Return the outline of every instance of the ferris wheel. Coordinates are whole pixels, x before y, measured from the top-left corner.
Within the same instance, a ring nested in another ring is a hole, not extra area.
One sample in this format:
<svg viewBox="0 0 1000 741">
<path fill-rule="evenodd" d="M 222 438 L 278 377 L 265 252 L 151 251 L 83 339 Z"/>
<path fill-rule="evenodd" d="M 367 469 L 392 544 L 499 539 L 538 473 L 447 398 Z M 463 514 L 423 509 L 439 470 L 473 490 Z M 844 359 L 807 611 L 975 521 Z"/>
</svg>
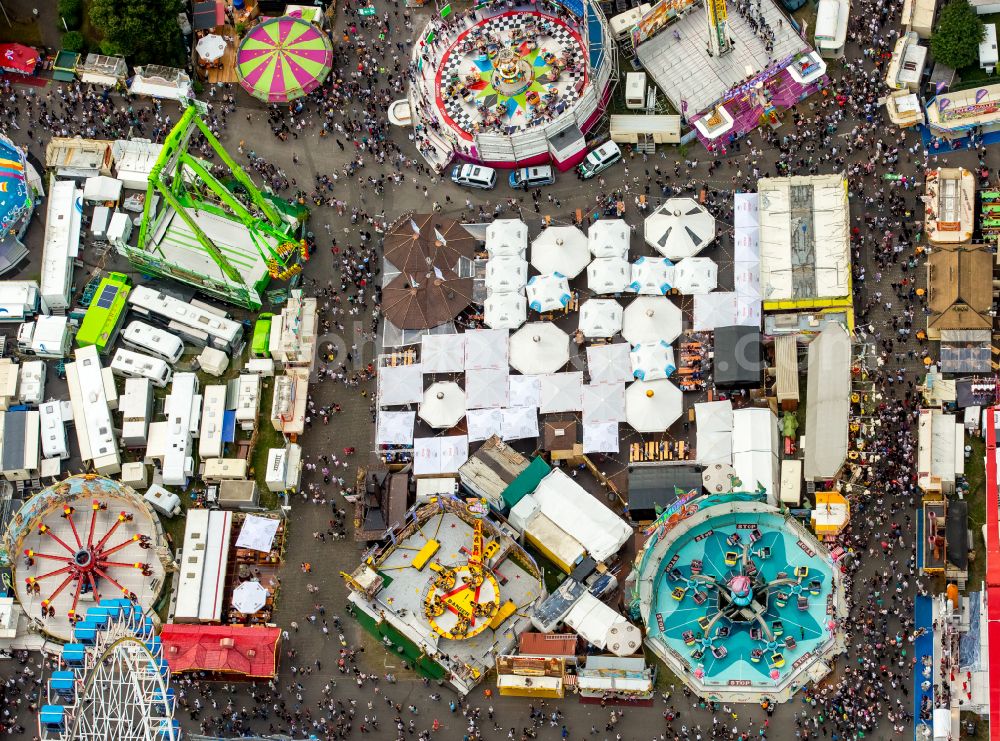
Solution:
<svg viewBox="0 0 1000 741">
<path fill-rule="evenodd" d="M 142 608 L 125 599 L 106 600 L 87 610 L 85 618 L 74 626 L 74 642 L 63 646 L 59 670 L 54 672 L 48 682 L 47 701 L 39 715 L 40 738 L 48 741 L 181 741 L 179 722 L 174 719 L 175 693 L 169 686 L 169 668 L 162 654 L 162 646 L 151 619 L 143 614 Z"/>
</svg>

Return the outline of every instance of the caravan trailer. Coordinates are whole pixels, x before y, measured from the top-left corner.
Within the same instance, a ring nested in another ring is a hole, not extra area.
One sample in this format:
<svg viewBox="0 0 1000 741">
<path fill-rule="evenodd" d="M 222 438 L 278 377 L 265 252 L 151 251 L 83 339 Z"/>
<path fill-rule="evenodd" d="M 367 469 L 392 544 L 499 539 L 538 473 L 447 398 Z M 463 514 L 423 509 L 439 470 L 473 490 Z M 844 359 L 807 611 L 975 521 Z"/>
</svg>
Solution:
<svg viewBox="0 0 1000 741">
<path fill-rule="evenodd" d="M 630 72 L 626 75 L 625 98 L 626 107 L 631 110 L 644 109 L 646 106 L 646 99 L 647 81 L 645 72 Z"/>
<path fill-rule="evenodd" d="M 121 337 L 123 344 L 138 352 L 148 353 L 161 358 L 171 364 L 177 363 L 184 351 L 184 343 L 180 338 L 171 333 L 141 321 L 136 320 L 129 323 L 123 331 Z"/>
<path fill-rule="evenodd" d="M 118 349 L 110 365 L 112 372 L 126 378 L 146 378 L 159 388 L 164 388 L 169 383 L 173 372 L 164 360 L 125 349 Z"/>
<path fill-rule="evenodd" d="M 197 300 L 185 302 L 166 294 L 158 292 L 146 286 L 140 285 L 135 287 L 129 296 L 129 305 L 134 312 L 164 325 L 183 339 L 199 345 L 210 345 L 225 352 L 232 352 L 240 349 L 243 327 L 239 322 L 229 319 L 226 313 Z"/>
</svg>

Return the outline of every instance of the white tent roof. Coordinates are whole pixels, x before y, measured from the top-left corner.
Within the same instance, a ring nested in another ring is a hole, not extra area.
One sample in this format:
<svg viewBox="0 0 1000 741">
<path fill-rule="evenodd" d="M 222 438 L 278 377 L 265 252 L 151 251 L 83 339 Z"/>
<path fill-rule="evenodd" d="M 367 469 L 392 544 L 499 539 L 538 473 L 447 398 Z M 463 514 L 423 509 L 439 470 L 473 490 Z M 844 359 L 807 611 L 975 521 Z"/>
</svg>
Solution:
<svg viewBox="0 0 1000 741">
<path fill-rule="evenodd" d="M 734 227 L 738 228 L 749 227 L 759 227 L 759 222 L 758 207 L 759 197 L 757 193 L 753 192 L 739 192 L 734 194 Z"/>
<path fill-rule="evenodd" d="M 633 376 L 639 380 L 650 381 L 667 378 L 676 370 L 676 365 L 673 350 L 669 343 L 661 341 L 641 343 L 633 346 L 630 356 Z"/>
<path fill-rule="evenodd" d="M 419 416 L 431 427 L 437 429 L 447 429 L 457 424 L 465 414 L 466 408 L 466 396 L 464 391 L 453 381 L 433 383 L 424 393 L 423 398 L 418 410 Z"/>
<path fill-rule="evenodd" d="M 493 293 L 485 301 L 484 321 L 487 326 L 496 329 L 515 329 L 525 322 L 527 310 L 526 298 L 520 293 Z"/>
<path fill-rule="evenodd" d="M 460 372 L 464 370 L 465 364 L 465 354 L 466 334 L 424 334 L 421 339 L 421 367 L 424 374 Z"/>
<path fill-rule="evenodd" d="M 589 249 L 596 258 L 609 257 L 616 257 L 627 258 L 631 239 L 631 228 L 623 219 L 600 219 L 591 225 L 588 232 Z"/>
<path fill-rule="evenodd" d="M 694 295 L 693 327 L 694 331 L 713 331 L 718 327 L 735 326 L 736 322 L 737 305 L 737 295 L 733 292 L 715 292 Z"/>
<path fill-rule="evenodd" d="M 597 258 L 588 265 L 587 272 L 588 288 L 596 294 L 610 294 L 619 293 L 627 290 L 632 282 L 632 267 L 623 256 Z"/>
<path fill-rule="evenodd" d="M 616 656 L 623 657 L 632 655 L 639 651 L 642 645 L 642 634 L 638 627 L 624 619 L 622 619 L 611 626 L 606 637 L 606 647 Z M 635 689 L 646 689 L 651 687 L 651 680 L 641 679 L 615 678 L 615 685 L 621 689 L 629 688 L 630 683 Z"/>
<path fill-rule="evenodd" d="M 558 273 L 551 273 L 532 277 L 529 281 L 526 290 L 529 307 L 536 312 L 546 312 L 565 307 L 572 297 L 566 277 Z"/>
<path fill-rule="evenodd" d="M 837 474 L 847 456 L 850 387 L 851 339 L 841 324 L 827 323 L 817 338 L 812 341 L 808 348 L 806 427 L 808 434 L 803 466 L 805 479 L 814 481 L 831 478 Z"/>
<path fill-rule="evenodd" d="M 587 357 L 588 373 L 591 383 L 624 383 L 633 380 L 630 359 L 630 345 L 623 343 L 589 346 L 587 350 Z"/>
<path fill-rule="evenodd" d="M 715 239 L 715 218 L 692 198 L 669 198 L 645 219 L 644 228 L 646 242 L 662 255 L 673 260 L 696 255 Z"/>
<path fill-rule="evenodd" d="M 555 373 L 568 363 L 570 338 L 566 333 L 551 322 L 531 322 L 510 336 L 509 345 L 509 360 L 511 367 L 526 375 L 536 375 L 546 373 Z"/>
<path fill-rule="evenodd" d="M 97 202 L 116 201 L 120 198 L 123 186 L 122 181 L 108 176 L 99 175 L 90 177 L 85 180 L 84 189 L 84 200 Z"/>
<path fill-rule="evenodd" d="M 459 468 L 468 460 L 468 437 L 465 435 L 440 437 L 422 438 L 414 439 L 413 462 L 413 471 L 415 475 L 428 475 L 457 473 Z"/>
<path fill-rule="evenodd" d="M 496 408 L 505 407 L 508 403 L 508 369 L 477 369 L 467 371 L 465 377 L 466 403 L 467 409 Z"/>
<path fill-rule="evenodd" d="M 731 464 L 732 460 L 733 426 L 733 408 L 730 400 L 698 403 L 694 404 L 696 424 L 696 451 L 698 464 L 706 465 L 718 463 Z"/>
<path fill-rule="evenodd" d="M 485 277 L 485 285 L 489 293 L 511 293 L 518 292 L 526 285 L 528 278 L 528 264 L 526 260 L 515 256 L 500 256 L 489 259 L 486 264 Z"/>
<path fill-rule="evenodd" d="M 674 280 L 673 287 L 687 295 L 710 293 L 718 286 L 718 267 L 714 261 L 706 257 L 689 257 L 681 260 L 674 266 Z"/>
<path fill-rule="evenodd" d="M 582 411 L 582 394 L 583 376 L 582 372 L 565 372 L 540 375 L 540 406 L 539 411 L 544 414 L 561 412 Z"/>
<path fill-rule="evenodd" d="M 586 641 L 600 650 L 605 650 L 609 636 L 614 638 L 616 633 L 611 633 L 612 628 L 618 626 L 623 629 L 622 623 L 631 625 L 621 614 L 589 593 L 585 591 L 580 599 L 574 604 L 564 619 L 565 623 Z"/>
<path fill-rule="evenodd" d="M 527 247 L 528 239 L 528 228 L 521 219 L 497 219 L 487 226 L 485 246 L 491 258 L 503 255 L 510 255 L 523 257 Z"/>
<path fill-rule="evenodd" d="M 515 400 L 520 405 L 537 407 L 540 406 L 541 394 L 541 380 L 536 376 L 515 375 L 508 376 L 509 399 Z"/>
<path fill-rule="evenodd" d="M 633 535 L 631 526 L 604 504 L 584 489 L 563 471 L 557 468 L 544 477 L 530 496 L 534 499 L 542 513 L 578 542 L 582 544 L 596 561 L 604 561 L 615 555 Z"/>
<path fill-rule="evenodd" d="M 847 186 L 843 173 L 829 175 L 764 178 L 758 181 L 760 240 L 760 283 L 763 299 L 769 301 L 848 296 L 851 265 L 850 246 L 850 224 Z M 799 193 L 805 192 L 812 198 L 804 209 L 800 203 L 792 207 L 792 189 Z M 799 266 L 811 268 L 805 272 Z"/>
<path fill-rule="evenodd" d="M 508 369 L 508 331 L 504 329 L 480 329 L 465 332 L 465 369 L 470 370 L 487 368 L 494 369 Z"/>
<path fill-rule="evenodd" d="M 619 423 L 615 422 L 601 423 L 590 423 L 585 421 L 583 425 L 583 453 L 597 452 L 620 453 Z"/>
<path fill-rule="evenodd" d="M 622 336 L 632 344 L 660 341 L 671 343 L 680 335 L 682 326 L 682 314 L 680 309 L 668 299 L 664 297 L 641 296 L 634 299 L 623 311 Z"/>
<path fill-rule="evenodd" d="M 778 458 L 764 451 L 733 452 L 733 467 L 745 490 L 755 491 L 759 486 L 763 486 L 767 492 L 768 502 L 774 504 L 778 501 L 780 477 L 780 468 Z"/>
<path fill-rule="evenodd" d="M 742 408 L 733 411 L 733 430 L 732 437 L 733 465 L 746 490 L 755 490 L 759 484 L 766 488 L 769 502 L 776 505 L 779 500 L 780 466 L 778 455 L 780 446 L 777 416 L 768 408 Z"/>
<path fill-rule="evenodd" d="M 423 397 L 423 387 L 422 368 L 420 364 L 411 365 L 385 366 L 378 369 L 379 382 L 378 383 L 379 403 L 381 407 L 418 403 Z"/>
<path fill-rule="evenodd" d="M 623 308 L 615 299 L 590 299 L 582 304 L 579 314 L 579 329 L 586 338 L 605 338 L 612 337 L 622 330 Z"/>
<path fill-rule="evenodd" d="M 575 226 L 552 226 L 543 230 L 532 243 L 531 252 L 531 264 L 541 273 L 559 273 L 570 279 L 574 278 L 585 269 L 590 260 L 590 254 L 587 237 Z"/>
<path fill-rule="evenodd" d="M 377 418 L 376 445 L 411 445 L 414 438 L 414 427 L 416 412 L 410 411 L 380 411 Z"/>
<path fill-rule="evenodd" d="M 538 437 L 539 433 L 538 422 L 538 409 L 532 406 L 519 406 L 502 409 L 502 422 L 501 437 L 505 440 L 511 440 Z"/>
<path fill-rule="evenodd" d="M 626 420 L 637 432 L 662 432 L 669 428 L 681 415 L 683 405 L 681 391 L 668 380 L 662 379 L 653 381 L 636 381 L 629 386 L 626 392 Z"/>
<path fill-rule="evenodd" d="M 600 383 L 583 385 L 583 419 L 585 424 L 592 423 L 621 422 L 625 421 L 625 383 Z"/>
<path fill-rule="evenodd" d="M 758 195 L 754 193 L 735 193 L 734 198 L 734 288 L 737 298 L 736 321 L 739 325 L 760 327 L 762 318 L 761 284 L 760 279 L 760 231 L 758 213 Z"/>
<path fill-rule="evenodd" d="M 498 408 L 493 409 L 469 409 L 466 414 L 466 423 L 469 442 L 483 441 L 494 435 L 500 436 L 502 431 L 502 411 Z"/>
<path fill-rule="evenodd" d="M 665 258 L 657 258 L 642 256 L 632 265 L 631 280 L 627 290 L 637 293 L 649 295 L 665 295 L 674 285 L 674 266 Z"/>
</svg>

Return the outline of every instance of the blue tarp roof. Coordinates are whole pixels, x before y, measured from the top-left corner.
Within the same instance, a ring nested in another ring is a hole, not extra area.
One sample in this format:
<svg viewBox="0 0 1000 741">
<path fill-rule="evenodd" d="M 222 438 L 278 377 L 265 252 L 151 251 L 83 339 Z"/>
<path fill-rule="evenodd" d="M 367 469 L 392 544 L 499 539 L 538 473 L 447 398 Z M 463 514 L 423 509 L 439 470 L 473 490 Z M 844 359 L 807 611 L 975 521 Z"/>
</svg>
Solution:
<svg viewBox="0 0 1000 741">
<path fill-rule="evenodd" d="M 222 439 L 223 443 L 230 443 L 235 441 L 236 419 L 236 414 L 235 410 L 229 411 L 228 410 L 223 412 Z"/>
</svg>

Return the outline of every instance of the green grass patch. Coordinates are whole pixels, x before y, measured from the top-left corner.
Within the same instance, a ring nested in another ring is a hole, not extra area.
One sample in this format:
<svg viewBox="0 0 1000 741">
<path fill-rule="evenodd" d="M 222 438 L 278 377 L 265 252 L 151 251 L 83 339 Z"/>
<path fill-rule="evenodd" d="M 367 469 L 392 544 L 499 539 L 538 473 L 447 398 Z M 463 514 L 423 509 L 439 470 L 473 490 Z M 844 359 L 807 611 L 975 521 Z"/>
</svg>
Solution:
<svg viewBox="0 0 1000 741">
<path fill-rule="evenodd" d="M 647 665 L 656 666 L 656 676 L 655 687 L 657 691 L 662 692 L 673 691 L 680 692 L 685 683 L 673 673 L 654 652 L 644 647 L 645 658 Z M 674 685 L 674 690 L 671 690 L 671 685 Z"/>
<path fill-rule="evenodd" d="M 285 441 L 282 435 L 275 430 L 269 419 L 269 413 L 262 412 L 258 420 L 258 431 L 255 445 L 250 458 L 251 475 L 257 482 L 260 493 L 260 504 L 264 509 L 272 510 L 277 508 L 279 499 L 277 494 L 267 489 L 265 482 L 267 460 L 269 449 L 285 447 Z M 270 382 L 262 386 L 260 405 L 260 410 L 270 410 L 272 401 L 274 384 L 272 379 L 263 379 Z"/>
<path fill-rule="evenodd" d="M 968 502 L 969 506 L 969 525 L 972 531 L 974 557 L 969 561 L 967 589 L 975 591 L 979 590 L 985 578 L 986 570 L 986 555 L 983 528 L 985 523 L 986 505 L 985 478 L 985 443 L 981 437 L 975 436 L 966 439 L 972 448 L 972 453 L 966 463 L 965 473 L 969 486 Z"/>
<path fill-rule="evenodd" d="M 961 734 L 963 739 L 969 739 L 973 741 L 986 741 L 989 737 L 989 724 L 987 720 L 975 713 L 964 711 L 960 714 L 962 729 Z M 973 735 L 967 735 L 965 731 L 965 725 L 967 721 L 973 721 L 976 725 L 976 733 Z"/>
</svg>

